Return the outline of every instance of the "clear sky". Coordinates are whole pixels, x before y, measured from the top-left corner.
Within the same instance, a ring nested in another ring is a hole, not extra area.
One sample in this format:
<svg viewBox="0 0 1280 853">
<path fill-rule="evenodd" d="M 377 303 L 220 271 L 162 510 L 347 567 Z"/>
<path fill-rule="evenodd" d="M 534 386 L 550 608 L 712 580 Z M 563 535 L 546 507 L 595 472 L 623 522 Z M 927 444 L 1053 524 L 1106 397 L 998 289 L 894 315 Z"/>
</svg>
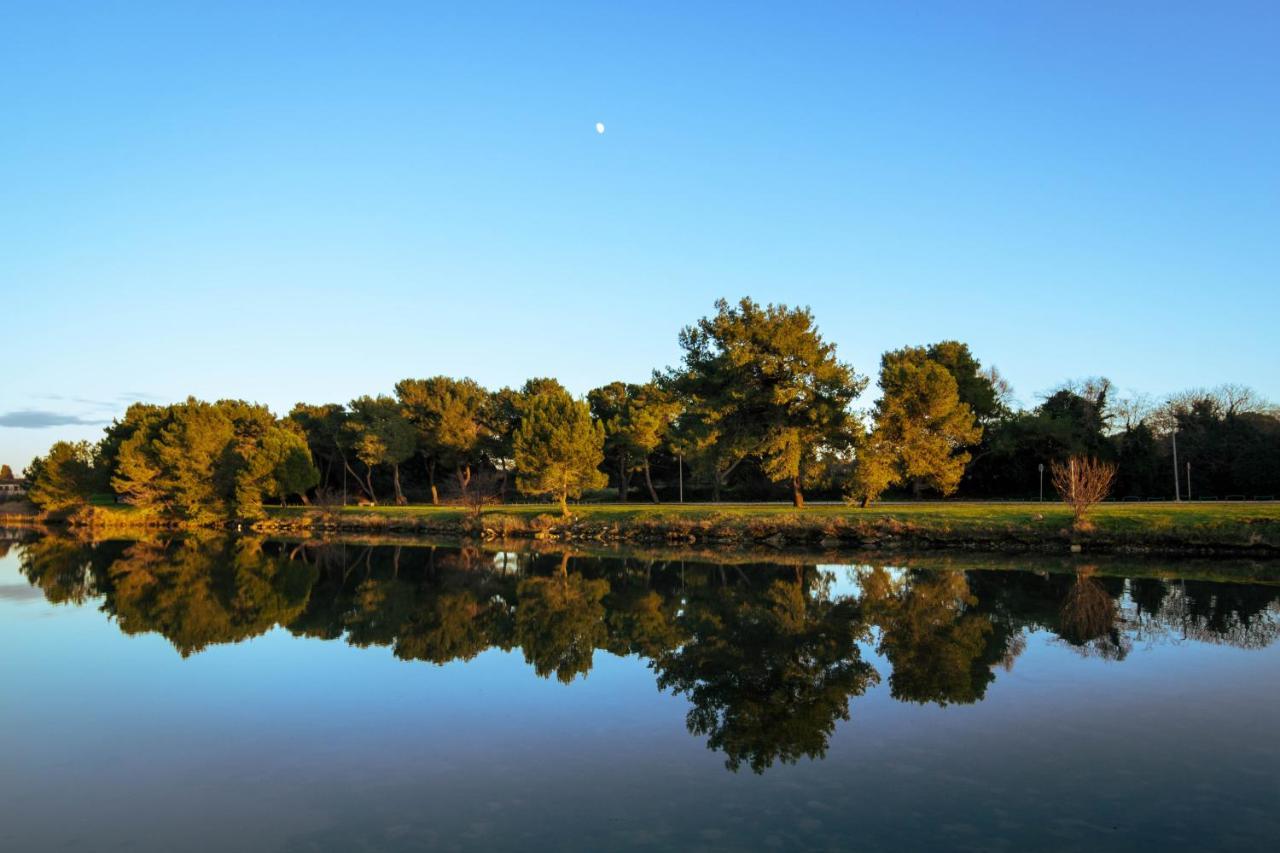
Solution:
<svg viewBox="0 0 1280 853">
<path fill-rule="evenodd" d="M 75 3 L 7 1 L 0 5 L 0 309 L 6 368 L 0 381 L 0 461 L 19 467 L 57 438 L 92 437 L 132 399 L 246 397 L 285 412 L 294 401 L 343 401 L 410 376 L 468 375 L 491 387 L 554 374 L 576 393 L 613 379 L 637 380 L 678 359 L 677 332 L 723 296 L 809 305 L 845 360 L 872 374 L 884 349 L 957 337 L 1010 378 L 1022 403 L 1068 378 L 1099 374 L 1151 395 L 1234 380 L 1280 399 L 1276 332 L 1280 309 L 1280 7 L 1273 2 L 741 3 Z"/>
</svg>

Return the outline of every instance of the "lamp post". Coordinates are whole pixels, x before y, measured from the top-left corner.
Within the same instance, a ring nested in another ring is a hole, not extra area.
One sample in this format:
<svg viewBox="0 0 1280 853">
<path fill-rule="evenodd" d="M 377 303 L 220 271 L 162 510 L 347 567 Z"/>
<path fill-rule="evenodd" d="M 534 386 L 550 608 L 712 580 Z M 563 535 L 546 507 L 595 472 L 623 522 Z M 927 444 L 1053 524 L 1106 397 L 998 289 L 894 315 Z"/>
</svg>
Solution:
<svg viewBox="0 0 1280 853">
<path fill-rule="evenodd" d="M 683 503 L 683 455 L 678 453 L 679 490 L 679 503 Z"/>
<path fill-rule="evenodd" d="M 1039 501 L 1043 503 L 1043 480 L 1044 466 L 1043 462 L 1038 464 L 1039 478 Z"/>
<path fill-rule="evenodd" d="M 1175 502 L 1181 502 L 1180 482 L 1178 466 L 1176 438 L 1176 426 L 1171 433 L 1172 437 L 1173 468 L 1175 477 Z"/>
<path fill-rule="evenodd" d="M 1185 462 L 1186 468 L 1186 496 L 1188 501 L 1192 500 L 1191 473 L 1191 465 L 1190 461 Z"/>
</svg>

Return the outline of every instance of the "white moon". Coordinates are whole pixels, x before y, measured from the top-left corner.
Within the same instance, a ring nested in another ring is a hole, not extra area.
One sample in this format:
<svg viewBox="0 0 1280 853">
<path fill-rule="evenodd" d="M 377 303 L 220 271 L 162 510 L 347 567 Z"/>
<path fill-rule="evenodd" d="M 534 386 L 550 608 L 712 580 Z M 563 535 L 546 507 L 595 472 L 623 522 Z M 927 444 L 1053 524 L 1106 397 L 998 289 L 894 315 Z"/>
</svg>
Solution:
<svg viewBox="0 0 1280 853">
<path fill-rule="evenodd" d="M 598 134 L 603 134 L 605 131 L 605 126 L 603 122 L 598 122 L 595 124 L 595 128 Z"/>
</svg>

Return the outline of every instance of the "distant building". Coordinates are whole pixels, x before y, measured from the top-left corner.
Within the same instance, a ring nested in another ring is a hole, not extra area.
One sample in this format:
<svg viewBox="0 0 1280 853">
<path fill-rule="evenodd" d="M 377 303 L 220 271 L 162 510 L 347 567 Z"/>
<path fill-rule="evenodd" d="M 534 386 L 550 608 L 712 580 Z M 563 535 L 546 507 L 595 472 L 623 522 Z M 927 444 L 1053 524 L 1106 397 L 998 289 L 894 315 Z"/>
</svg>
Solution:
<svg viewBox="0 0 1280 853">
<path fill-rule="evenodd" d="M 0 481 L 0 501 L 19 498 L 25 495 L 27 490 L 26 482 L 22 480 L 14 480 L 10 481 Z"/>
</svg>

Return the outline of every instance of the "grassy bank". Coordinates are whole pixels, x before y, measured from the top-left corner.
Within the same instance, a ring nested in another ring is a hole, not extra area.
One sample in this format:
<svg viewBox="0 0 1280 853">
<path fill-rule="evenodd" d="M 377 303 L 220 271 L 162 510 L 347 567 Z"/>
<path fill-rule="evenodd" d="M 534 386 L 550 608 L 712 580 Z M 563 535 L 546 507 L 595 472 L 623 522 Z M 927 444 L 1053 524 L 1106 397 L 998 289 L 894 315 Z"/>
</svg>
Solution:
<svg viewBox="0 0 1280 853">
<path fill-rule="evenodd" d="M 755 504 L 577 505 L 568 520 L 544 504 L 490 508 L 478 517 L 460 507 L 365 507 L 336 510 L 278 509 L 258 528 L 266 530 L 311 529 L 359 531 L 398 531 L 470 536 L 488 539 L 531 538 L 559 541 L 607 541 L 725 546 L 768 545 L 772 546 L 978 548 L 993 550 L 1070 550 L 1073 545 L 1096 552 L 1205 553 L 1243 553 L 1280 556 L 1280 503 L 1109 504 L 1098 507 L 1092 517 L 1094 529 L 1086 532 L 1072 530 L 1070 510 L 1057 503 L 936 502 L 882 505 L 863 510 L 842 505 L 811 506 L 799 511 L 789 506 Z"/>
<path fill-rule="evenodd" d="M 478 515 L 462 507 L 442 506 L 315 508 L 275 508 L 252 528 L 262 532 L 346 532 L 431 534 L 488 540 L 531 539 L 564 542 L 610 542 L 719 548 L 800 547 L 828 549 L 955 548 L 1012 552 L 1022 551 L 1179 554 L 1237 554 L 1263 558 L 1280 557 L 1280 503 L 1191 503 L 1105 504 L 1094 510 L 1092 531 L 1072 530 L 1070 510 L 1058 503 L 925 502 L 879 505 L 864 510 L 843 505 L 813 505 L 800 510 L 778 504 L 580 504 L 566 520 L 550 504 L 489 507 Z M 95 506 L 65 520 L 75 526 L 109 529 L 182 527 L 130 508 Z"/>
</svg>

